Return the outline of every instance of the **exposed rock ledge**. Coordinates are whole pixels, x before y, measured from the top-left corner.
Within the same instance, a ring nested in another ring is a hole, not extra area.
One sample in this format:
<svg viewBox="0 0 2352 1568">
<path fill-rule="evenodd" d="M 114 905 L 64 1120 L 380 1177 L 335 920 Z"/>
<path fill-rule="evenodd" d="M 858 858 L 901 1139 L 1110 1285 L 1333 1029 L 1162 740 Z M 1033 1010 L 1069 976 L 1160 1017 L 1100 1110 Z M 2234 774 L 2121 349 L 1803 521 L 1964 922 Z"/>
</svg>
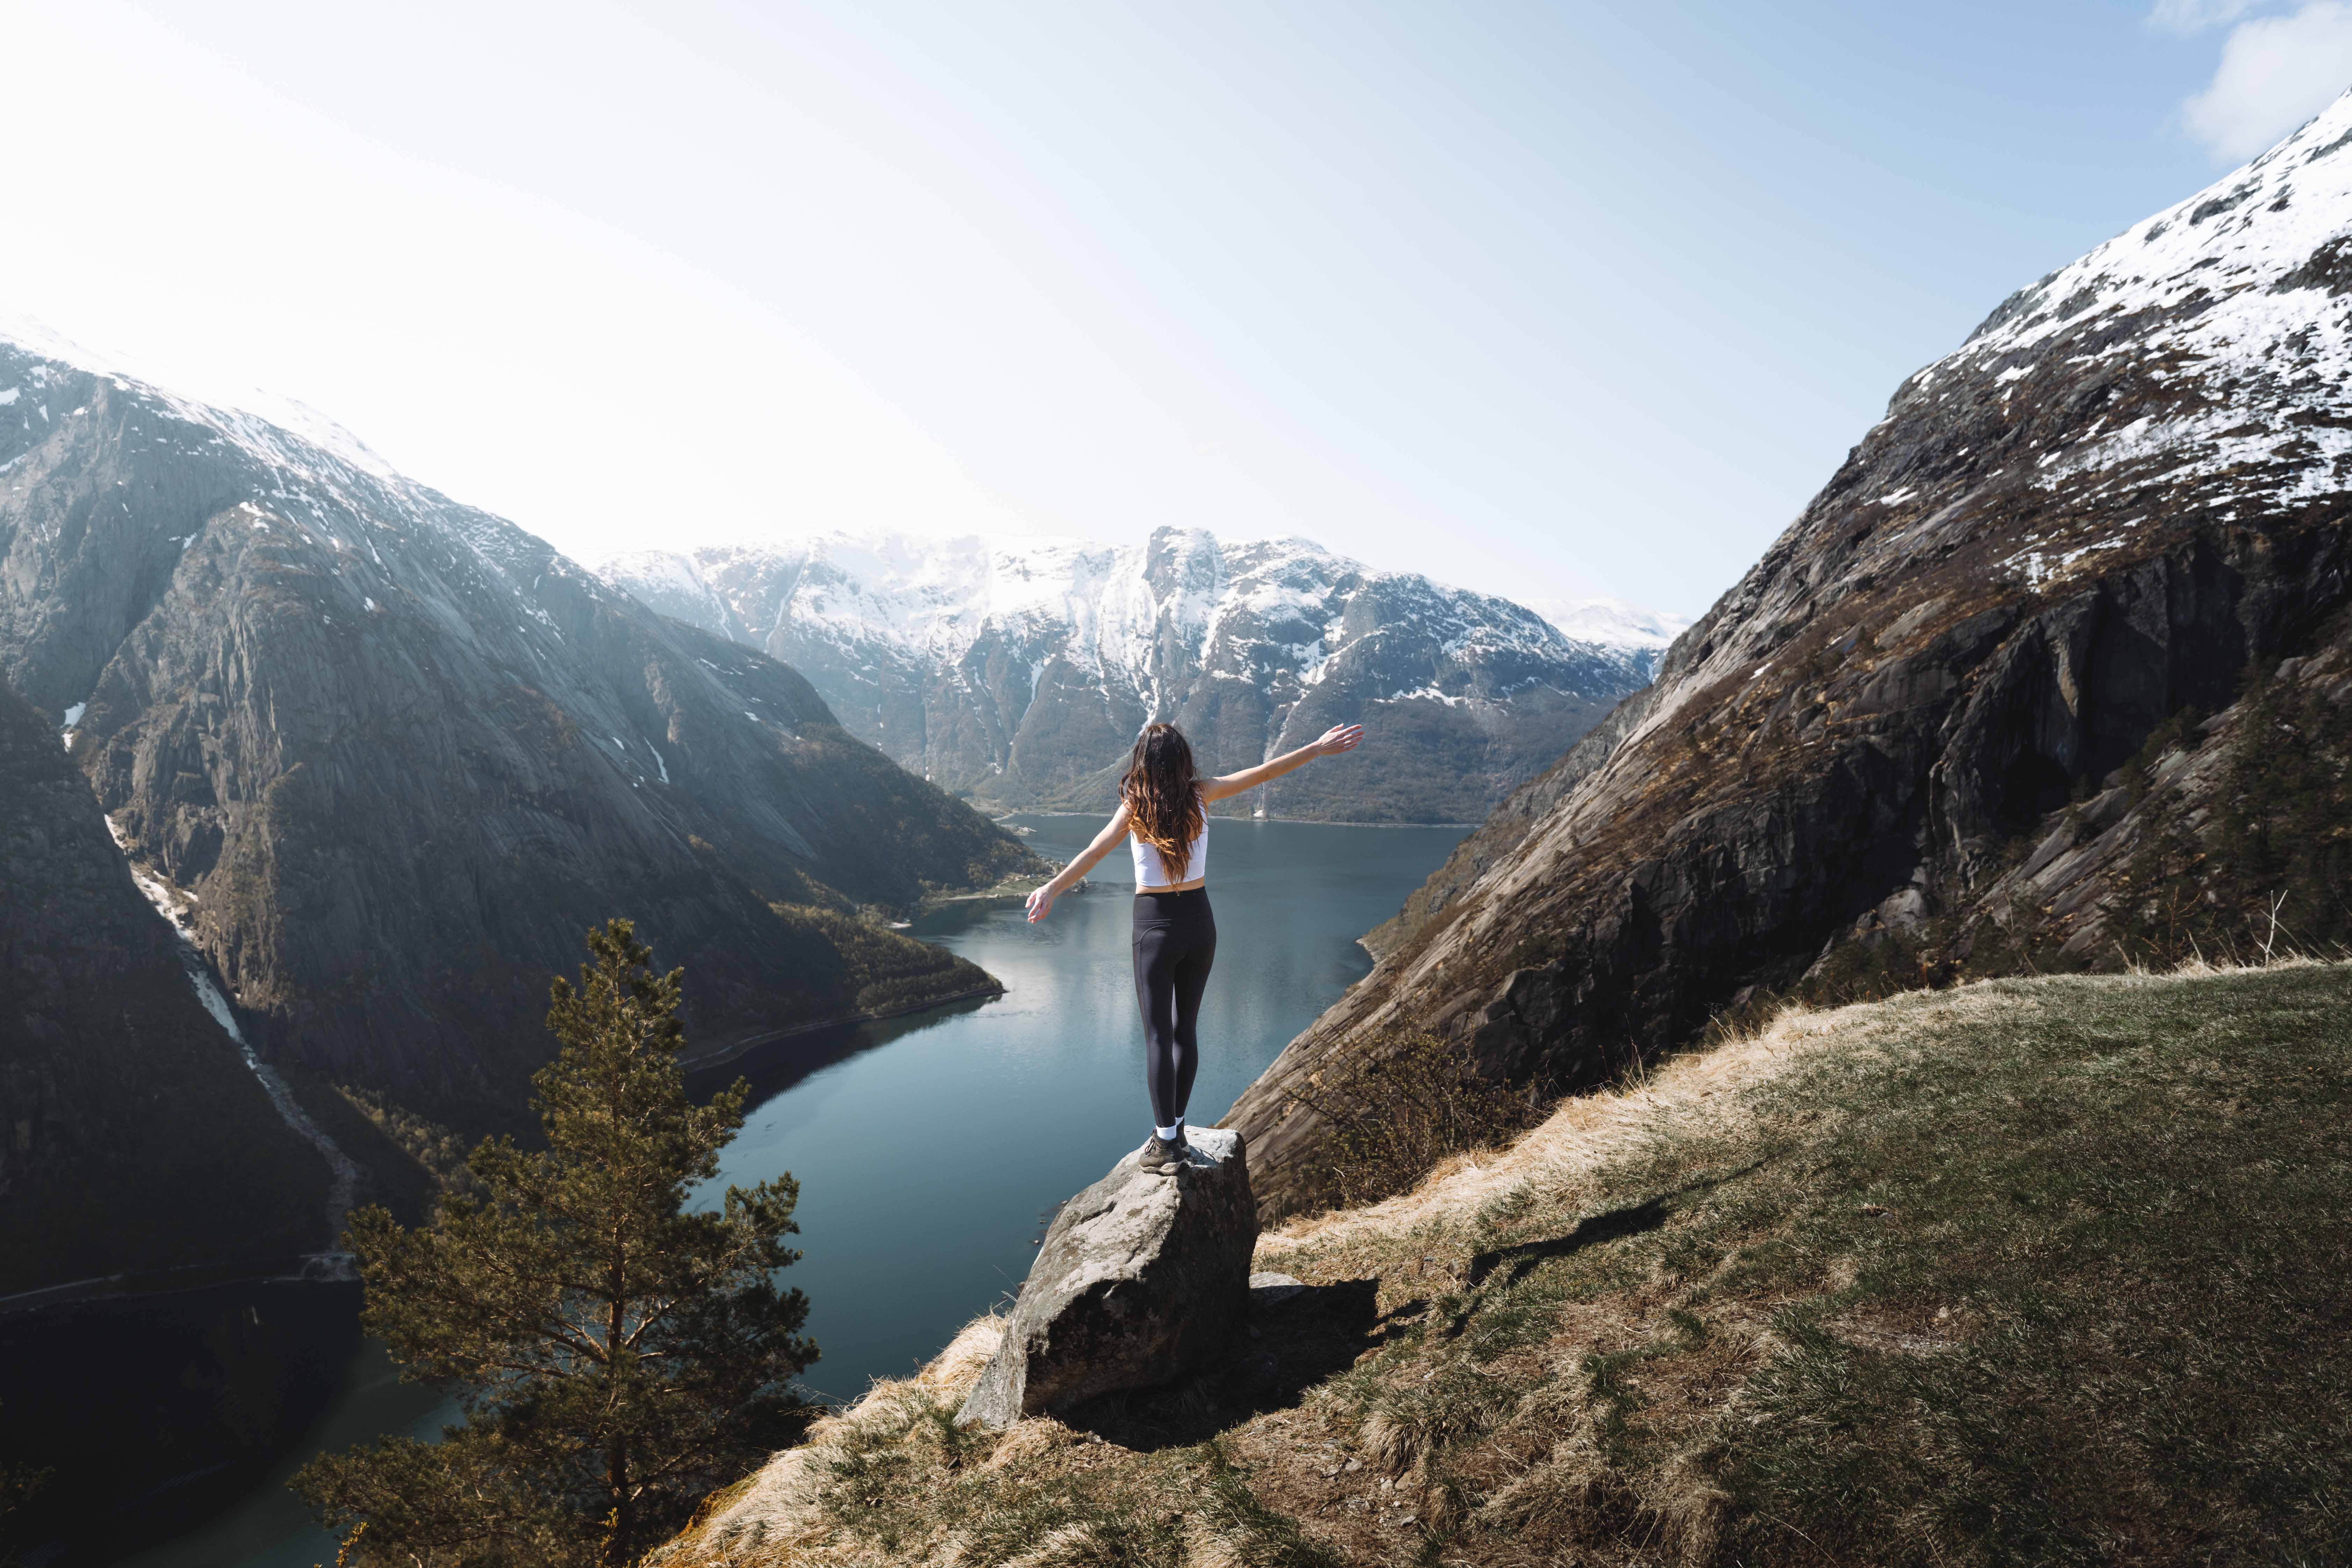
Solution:
<svg viewBox="0 0 2352 1568">
<path fill-rule="evenodd" d="M 1189 1157 L 1178 1173 L 1165 1175 L 1139 1170 L 1131 1154 L 1062 1207 L 1024 1283 L 1001 1343 L 958 1415 L 958 1424 L 1005 1428 L 1025 1416 L 1061 1411 L 1094 1396 L 1166 1384 L 1202 1367 L 1231 1342 L 1246 1317 L 1258 1226 L 1242 1136 L 1229 1130 L 1192 1130 Z"/>
</svg>

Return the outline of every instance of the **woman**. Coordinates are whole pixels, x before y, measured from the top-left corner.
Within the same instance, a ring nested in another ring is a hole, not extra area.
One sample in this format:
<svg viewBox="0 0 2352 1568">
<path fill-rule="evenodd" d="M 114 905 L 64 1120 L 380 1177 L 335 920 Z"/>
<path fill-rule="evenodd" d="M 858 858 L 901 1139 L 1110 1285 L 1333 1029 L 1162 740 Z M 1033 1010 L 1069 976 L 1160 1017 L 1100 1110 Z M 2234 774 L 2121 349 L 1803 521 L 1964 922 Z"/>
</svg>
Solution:
<svg viewBox="0 0 2352 1568">
<path fill-rule="evenodd" d="M 1183 1115 L 1197 1067 L 1196 1019 L 1215 951 L 1216 932 L 1205 887 L 1208 821 L 1204 807 L 1292 772 L 1314 758 L 1351 751 L 1362 738 L 1360 726 L 1336 726 L 1311 744 L 1243 772 L 1203 780 L 1196 775 L 1189 744 L 1174 725 L 1153 722 L 1140 732 L 1121 785 L 1118 810 L 1084 851 L 1026 900 L 1029 921 L 1046 918 L 1056 898 L 1076 884 L 1123 838 L 1131 838 L 1136 884 L 1132 946 L 1135 984 L 1146 1037 L 1146 1074 L 1155 1128 L 1137 1161 L 1143 1170 L 1171 1174 L 1181 1167 L 1186 1149 Z"/>
</svg>

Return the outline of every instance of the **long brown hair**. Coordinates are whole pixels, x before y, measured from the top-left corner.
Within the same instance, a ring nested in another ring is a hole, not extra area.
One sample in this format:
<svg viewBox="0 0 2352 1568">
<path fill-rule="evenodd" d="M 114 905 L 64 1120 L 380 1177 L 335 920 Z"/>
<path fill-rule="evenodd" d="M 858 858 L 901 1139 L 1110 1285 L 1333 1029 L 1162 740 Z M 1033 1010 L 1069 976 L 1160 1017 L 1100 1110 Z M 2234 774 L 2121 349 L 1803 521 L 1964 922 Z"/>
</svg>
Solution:
<svg viewBox="0 0 2352 1568">
<path fill-rule="evenodd" d="M 1157 722 L 1147 725 L 1135 742 L 1129 766 L 1121 781 L 1120 795 L 1130 814 L 1130 829 L 1136 838 L 1157 850 L 1171 883 L 1185 880 L 1192 846 L 1206 826 L 1192 755 L 1186 739 L 1173 725 Z"/>
</svg>

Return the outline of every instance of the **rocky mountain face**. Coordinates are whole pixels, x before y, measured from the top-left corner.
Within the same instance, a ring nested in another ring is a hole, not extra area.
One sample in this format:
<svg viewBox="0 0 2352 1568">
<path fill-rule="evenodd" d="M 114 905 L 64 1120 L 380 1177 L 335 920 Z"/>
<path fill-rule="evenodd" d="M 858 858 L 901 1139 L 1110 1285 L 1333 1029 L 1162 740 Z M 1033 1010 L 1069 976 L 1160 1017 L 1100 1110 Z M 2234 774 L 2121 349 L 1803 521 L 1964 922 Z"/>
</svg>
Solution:
<svg viewBox="0 0 2352 1568">
<path fill-rule="evenodd" d="M 0 680 L 0 1297 L 117 1273 L 163 1270 L 231 1258 L 279 1264 L 328 1245 L 329 1168 L 319 1153 L 287 1126 L 225 1032 L 199 1004 L 171 928 L 139 892 L 87 784 L 65 755 L 54 724 Z"/>
<path fill-rule="evenodd" d="M 1386 929 L 1376 972 L 1286 1051 L 1234 1109 L 1276 1206 L 1297 1199 L 1295 1157 L 1318 1125 L 1291 1095 L 1337 1053 L 1374 1049 L 1390 1030 L 1429 1026 L 1457 1039 L 1486 1070 L 1571 1089 L 1689 1037 L 1736 999 L 1795 984 L 1852 942 L 1933 941 L 1958 955 L 2029 926 L 2079 961 L 2149 921 L 2183 882 L 2148 858 L 2095 848 L 2144 799 L 2210 849 L 2226 847 L 2218 816 L 2261 816 L 2226 748 L 2200 769 L 2184 760 L 2252 675 L 2291 686 L 2298 719 L 2267 727 L 2259 745 L 2304 758 L 2347 691 L 2325 658 L 2351 589 L 2352 100 L 2342 100 L 2263 158 L 2017 293 L 1951 355 L 1911 376 L 1822 493 L 1738 584 L 1675 642 L 1656 680 L 1494 815 Z M 2265 675 L 2273 659 L 2314 655 L 2282 677 Z M 2201 851 L 2175 834 L 2176 872 Z M 2341 813 L 2314 830 L 2341 839 Z"/>
<path fill-rule="evenodd" d="M 1043 868 L 1016 840 L 843 731 L 806 681 L 771 657 L 655 616 L 520 529 L 404 479 L 349 437 L 192 404 L 53 347 L 0 339 L 0 673 L 66 732 L 66 753 L 112 820 L 131 858 L 184 903 L 191 933 L 258 1051 L 299 1077 L 363 1089 L 459 1128 L 500 1124 L 520 1108 L 526 1076 L 551 1050 L 542 1025 L 549 977 L 578 963 L 584 928 L 615 913 L 634 916 L 662 962 L 687 967 L 692 1039 L 709 1051 L 797 1025 L 966 993 L 992 984 L 972 966 L 856 917 Z"/>
<path fill-rule="evenodd" d="M 2296 953 L 2333 953 L 2352 943 L 2352 618 L 2339 613 L 2302 654 L 2254 663 L 2239 700 L 2210 717 L 2191 707 L 2159 727 L 2134 759 L 2101 780 L 2095 793 L 2046 816 L 2011 843 L 2003 868 L 1976 897 L 1931 914 L 1922 906 L 1871 912 L 1816 965 L 1809 980 L 1875 988 L 1878 977 L 1936 980 L 1970 973 L 2102 967 L 2142 960 L 2156 967 L 2194 959 L 2250 964 Z"/>
<path fill-rule="evenodd" d="M 1335 723 L 1362 723 L 1368 742 L 1359 753 L 1284 779 L 1241 807 L 1294 818 L 1395 822 L 1474 821 L 1648 678 L 1651 633 L 1605 614 L 1595 625 L 1632 627 L 1624 643 L 1576 642 L 1523 606 L 1405 574 L 1376 573 L 1301 539 L 1223 542 L 1204 531 L 1161 529 L 1142 547 L 1111 548 L 1063 540 L 810 537 L 769 546 L 634 555 L 606 564 L 604 576 L 662 613 L 761 649 L 803 672 L 848 729 L 941 786 L 993 808 L 1108 809 L 1135 732 L 1151 719 L 1177 721 L 1209 770 L 1235 771 L 1311 740 Z"/>
</svg>

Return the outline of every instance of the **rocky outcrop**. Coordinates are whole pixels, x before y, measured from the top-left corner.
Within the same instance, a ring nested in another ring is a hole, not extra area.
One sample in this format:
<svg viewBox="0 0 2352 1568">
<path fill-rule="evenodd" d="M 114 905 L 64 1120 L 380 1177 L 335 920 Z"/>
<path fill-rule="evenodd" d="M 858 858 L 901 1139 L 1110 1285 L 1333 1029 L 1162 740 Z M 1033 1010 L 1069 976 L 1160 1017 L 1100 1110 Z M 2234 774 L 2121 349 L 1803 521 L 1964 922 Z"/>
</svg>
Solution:
<svg viewBox="0 0 2352 1568">
<path fill-rule="evenodd" d="M 1446 861 L 1406 901 L 1400 913 L 1360 939 L 1374 959 L 1383 958 L 1433 919 L 1488 870 L 1502 862 L 1557 804 L 1608 759 L 1618 744 L 1644 719 L 1655 696 L 1655 688 L 1646 688 L 1623 701 L 1555 763 L 1510 795 L 1451 852 Z"/>
<path fill-rule="evenodd" d="M 1355 755 L 1270 785 L 1236 808 L 1305 819 L 1398 822 L 1474 821 L 1647 679 L 1657 656 L 1656 619 L 1610 602 L 1571 607 L 1601 640 L 1575 640 L 1525 606 L 1403 574 L 1380 574 L 1300 539 L 1223 542 L 1203 530 L 1159 529 L 1142 547 L 1114 548 L 1053 539 L 946 540 L 824 535 L 767 546 L 632 555 L 606 564 L 604 575 L 660 611 L 765 650 L 803 672 L 850 731 L 942 786 L 996 808 L 1108 809 L 1132 736 L 1150 719 L 1179 722 L 1212 771 L 1235 771 L 1310 741 L 1335 723 L 1362 723 L 1368 743 Z"/>
<path fill-rule="evenodd" d="M 1275 1206 L 1297 1199 L 1294 1175 L 1318 1121 L 1292 1091 L 1368 1038 L 1411 1027 L 1447 1034 L 1487 1070 L 1570 1090 L 1690 1037 L 1736 997 L 1792 984 L 1857 928 L 1918 925 L 1970 910 L 2070 796 L 2091 795 L 2174 713 L 2228 707 L 2249 661 L 2302 650 L 2351 594 L 2352 281 L 2336 261 L 2352 247 L 2352 100 L 2346 100 L 2259 161 L 2011 298 L 1956 353 L 1910 377 L 1824 490 L 1741 582 L 1674 645 L 1655 682 L 1471 840 L 1390 929 L 1376 972 L 1286 1050 L 1230 1115 L 1260 1153 L 1260 1193 Z"/>
<path fill-rule="evenodd" d="M 320 1153 L 287 1126 L 226 1035 L 197 1001 L 171 928 L 140 893 L 86 783 L 66 756 L 55 727 L 0 679 L 0 1298 L 104 1276 L 218 1264 L 290 1268 L 296 1256 L 334 1244 L 326 1212 L 331 1174 Z"/>
<path fill-rule="evenodd" d="M 348 437 L 189 403 L 63 353 L 0 340 L 0 672 L 70 733 L 70 755 L 144 870 L 186 896 L 192 934 L 263 1056 L 312 1078 L 366 1089 L 440 1122 L 476 1131 L 520 1115 L 528 1074 L 551 1048 L 542 1026 L 548 978 L 577 963 L 583 930 L 615 913 L 633 916 L 663 961 L 688 969 L 690 1037 L 706 1054 L 793 1025 L 887 1010 L 987 987 L 978 969 L 861 917 L 1045 868 L 1013 838 L 844 731 L 806 681 L 772 658 L 654 615 L 520 530 L 402 478 Z"/>
<path fill-rule="evenodd" d="M 1182 1171 L 1170 1175 L 1143 1173 L 1128 1155 L 1110 1173 L 1065 1204 L 1050 1227 L 996 1351 L 958 1415 L 958 1422 L 1003 1428 L 1026 1415 L 1063 1411 L 1097 1395 L 1159 1385 L 1202 1369 L 1225 1351 L 1246 1321 L 1252 1292 L 1251 1261 L 1259 1230 L 1243 1138 L 1229 1130 L 1192 1130 L 1192 1151 Z"/>
<path fill-rule="evenodd" d="M 2138 963 L 2159 966 L 2191 959 L 2243 963 L 2341 950 L 2352 930 L 2352 626 L 2344 616 L 2311 647 L 2254 674 L 2244 695 L 2210 717 L 2190 707 L 2162 725 L 2136 757 L 2106 776 L 2099 792 L 2050 813 L 2006 847 L 2000 864 L 1972 900 L 1931 917 L 1923 901 L 1900 898 L 1859 918 L 1845 942 L 1822 956 L 1812 976 L 1830 981 L 1906 966 L 1928 977 Z"/>
</svg>

